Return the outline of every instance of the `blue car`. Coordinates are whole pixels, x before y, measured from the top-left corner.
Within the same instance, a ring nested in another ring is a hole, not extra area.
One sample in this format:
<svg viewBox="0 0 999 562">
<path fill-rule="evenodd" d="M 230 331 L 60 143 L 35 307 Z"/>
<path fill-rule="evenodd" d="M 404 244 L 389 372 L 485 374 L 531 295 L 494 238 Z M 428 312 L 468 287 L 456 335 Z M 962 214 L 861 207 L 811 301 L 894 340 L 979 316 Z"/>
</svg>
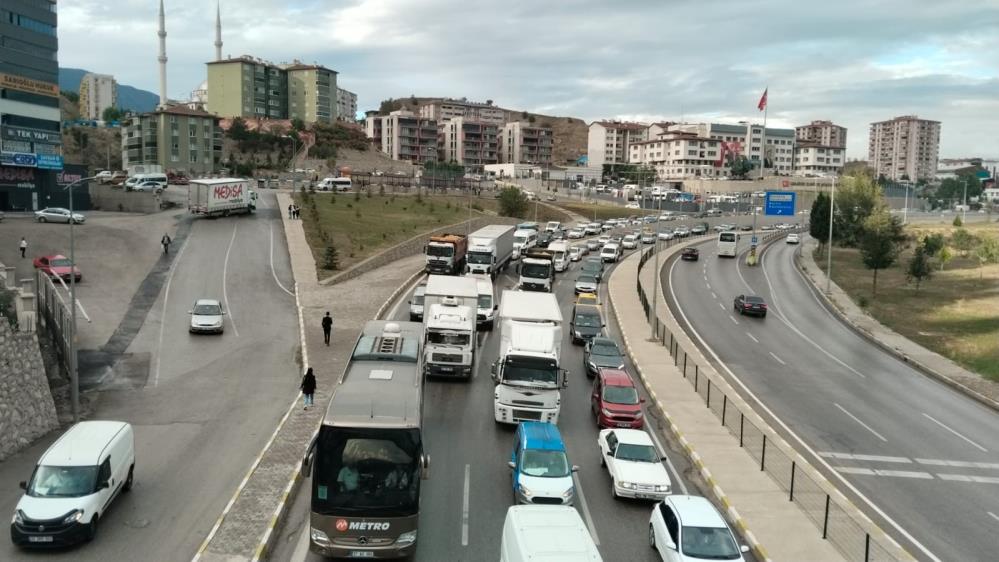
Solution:
<svg viewBox="0 0 999 562">
<path fill-rule="evenodd" d="M 512 471 L 512 484 L 515 503 L 538 504 L 572 505 L 574 501 L 575 493 L 572 475 L 579 468 L 569 464 L 564 444 L 557 427 L 552 424 L 540 422 L 521 422 L 517 428 L 514 447 L 508 464 Z"/>
</svg>

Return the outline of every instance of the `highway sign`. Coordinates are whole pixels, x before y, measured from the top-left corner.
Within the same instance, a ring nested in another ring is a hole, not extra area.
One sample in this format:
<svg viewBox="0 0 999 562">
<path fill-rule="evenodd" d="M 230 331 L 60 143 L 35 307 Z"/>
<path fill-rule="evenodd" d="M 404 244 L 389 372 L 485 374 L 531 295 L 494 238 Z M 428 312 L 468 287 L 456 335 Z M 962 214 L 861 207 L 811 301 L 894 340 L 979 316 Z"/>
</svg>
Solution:
<svg viewBox="0 0 999 562">
<path fill-rule="evenodd" d="M 770 216 L 792 216 L 795 214 L 796 192 L 773 192 L 767 191 L 765 201 L 765 215 Z"/>
<path fill-rule="evenodd" d="M 752 238 L 751 242 L 753 245 L 757 245 L 758 244 L 758 240 L 757 236 L 753 235 Z"/>
</svg>

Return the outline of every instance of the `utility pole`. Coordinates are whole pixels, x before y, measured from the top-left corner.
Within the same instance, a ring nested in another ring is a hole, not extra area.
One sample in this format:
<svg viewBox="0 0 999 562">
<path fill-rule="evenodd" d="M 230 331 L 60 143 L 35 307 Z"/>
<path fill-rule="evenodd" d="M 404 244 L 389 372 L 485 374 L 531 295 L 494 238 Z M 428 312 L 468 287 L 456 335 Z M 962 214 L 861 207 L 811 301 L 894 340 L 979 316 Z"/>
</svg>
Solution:
<svg viewBox="0 0 999 562">
<path fill-rule="evenodd" d="M 966 176 L 964 179 L 964 192 L 963 196 L 962 217 L 962 223 L 966 223 L 967 219 L 966 215 L 968 207 L 967 202 L 967 193 L 968 179 Z"/>
<path fill-rule="evenodd" d="M 72 410 L 74 423 L 79 422 L 79 390 L 78 367 L 76 344 L 77 325 L 76 318 L 75 267 L 76 269 L 75 258 L 74 212 L 73 189 L 78 184 L 92 180 L 97 177 L 87 177 L 72 182 L 64 189 L 68 191 L 69 203 L 70 263 L 71 261 L 70 280 L 71 322 L 69 344 L 70 348 L 69 352 L 70 366 L 71 392 Z"/>
<path fill-rule="evenodd" d="M 835 195 L 835 188 L 836 178 L 833 177 L 831 189 L 831 194 L 828 237 L 827 246 L 827 279 L 826 292 L 828 295 L 831 291 L 832 246 L 833 236 L 834 215 Z"/>
<path fill-rule="evenodd" d="M 657 304 L 660 280 L 659 278 L 660 272 L 659 268 L 660 266 L 660 246 L 659 234 L 661 229 L 661 216 L 662 198 L 658 198 L 658 212 L 656 216 L 656 222 L 655 241 L 653 246 L 655 261 L 653 277 L 653 300 L 652 304 L 653 318 L 657 318 Z M 656 331 L 657 321 L 653 321 L 651 338 L 654 339 L 657 337 Z"/>
</svg>

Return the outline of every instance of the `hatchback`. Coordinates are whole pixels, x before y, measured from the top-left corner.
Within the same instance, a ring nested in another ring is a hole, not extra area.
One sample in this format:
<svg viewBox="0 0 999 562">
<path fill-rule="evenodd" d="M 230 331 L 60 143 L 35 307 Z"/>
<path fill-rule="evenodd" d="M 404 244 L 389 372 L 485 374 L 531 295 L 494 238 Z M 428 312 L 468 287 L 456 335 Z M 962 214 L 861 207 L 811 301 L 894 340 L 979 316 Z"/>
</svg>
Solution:
<svg viewBox="0 0 999 562">
<path fill-rule="evenodd" d="M 644 417 L 641 407 L 645 400 L 639 396 L 633 381 L 626 371 L 622 369 L 609 369 L 605 368 L 600 370 L 594 381 L 591 393 L 591 408 L 598 428 L 622 428 L 641 429 L 644 425 Z"/>
<path fill-rule="evenodd" d="M 213 299 L 200 299 L 195 302 L 194 308 L 189 312 L 191 318 L 189 332 L 194 333 L 215 333 L 222 334 L 224 330 L 224 326 L 223 317 L 225 313 L 221 305 L 220 301 Z"/>
<path fill-rule="evenodd" d="M 685 562 L 697 560 L 726 560 L 741 562 L 745 560 L 742 554 L 749 551 L 749 547 L 738 543 L 735 536 L 716 508 L 704 497 L 684 495 L 671 495 L 653 507 L 650 518 L 648 539 L 650 547 L 656 550 L 665 562 Z"/>
</svg>

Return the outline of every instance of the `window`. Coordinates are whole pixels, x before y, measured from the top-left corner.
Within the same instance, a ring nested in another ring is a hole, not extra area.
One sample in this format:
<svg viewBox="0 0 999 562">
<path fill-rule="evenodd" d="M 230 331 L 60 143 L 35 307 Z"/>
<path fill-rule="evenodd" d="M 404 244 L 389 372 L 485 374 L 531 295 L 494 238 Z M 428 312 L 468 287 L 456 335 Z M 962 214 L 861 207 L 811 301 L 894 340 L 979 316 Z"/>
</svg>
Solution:
<svg viewBox="0 0 999 562">
<path fill-rule="evenodd" d="M 678 544 L 679 540 L 678 534 L 679 528 L 677 519 L 671 507 L 667 506 L 665 503 L 661 503 L 659 507 L 666 527 L 671 539 L 674 544 Z"/>
</svg>

